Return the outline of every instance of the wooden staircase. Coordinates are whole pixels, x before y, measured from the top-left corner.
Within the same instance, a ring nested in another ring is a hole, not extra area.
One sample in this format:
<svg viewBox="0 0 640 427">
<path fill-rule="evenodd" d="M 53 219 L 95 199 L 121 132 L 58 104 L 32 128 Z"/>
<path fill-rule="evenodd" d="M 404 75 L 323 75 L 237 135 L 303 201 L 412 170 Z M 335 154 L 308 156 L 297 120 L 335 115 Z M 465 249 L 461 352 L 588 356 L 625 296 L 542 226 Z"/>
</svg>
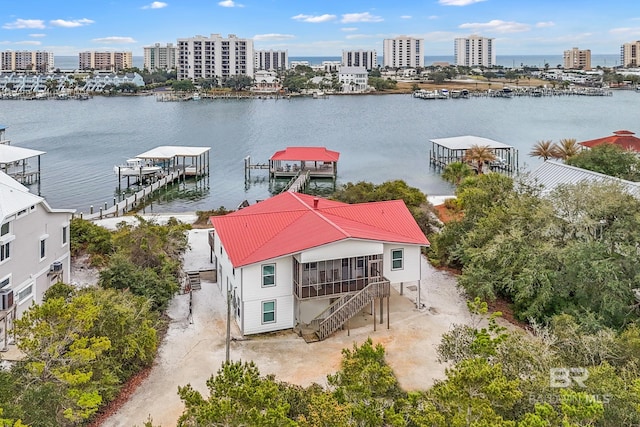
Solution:
<svg viewBox="0 0 640 427">
<path fill-rule="evenodd" d="M 373 282 L 360 291 L 356 293 L 345 294 L 333 303 L 305 327 L 301 328 L 301 335 L 307 343 L 323 340 L 342 327 L 346 322 L 357 314 L 365 307 L 377 298 L 390 297 L 390 282 L 386 280 Z"/>
<path fill-rule="evenodd" d="M 200 290 L 201 288 L 201 283 L 200 274 L 199 270 L 194 272 L 186 272 L 187 278 L 187 283 L 191 290 Z"/>
</svg>

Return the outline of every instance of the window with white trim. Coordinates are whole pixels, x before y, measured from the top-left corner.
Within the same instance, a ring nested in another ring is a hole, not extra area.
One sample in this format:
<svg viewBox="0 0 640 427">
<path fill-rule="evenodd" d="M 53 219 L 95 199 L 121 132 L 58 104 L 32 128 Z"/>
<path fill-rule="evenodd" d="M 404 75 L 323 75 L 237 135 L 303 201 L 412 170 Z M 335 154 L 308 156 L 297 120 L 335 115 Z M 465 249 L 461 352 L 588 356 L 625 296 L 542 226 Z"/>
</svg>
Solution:
<svg viewBox="0 0 640 427">
<path fill-rule="evenodd" d="M 262 287 L 268 287 L 275 286 L 275 264 L 266 264 L 262 266 Z"/>
<path fill-rule="evenodd" d="M 68 226 L 63 226 L 62 229 L 62 246 L 66 245 L 68 240 Z"/>
<path fill-rule="evenodd" d="M 40 248 L 40 258 L 41 260 L 45 258 L 46 258 L 46 238 L 42 238 L 40 241 L 39 250 Z"/>
<path fill-rule="evenodd" d="M 17 293 L 17 299 L 18 303 L 22 303 L 32 296 L 33 294 L 33 284 L 31 283 Z"/>
<path fill-rule="evenodd" d="M 262 324 L 272 323 L 276 323 L 276 300 L 270 301 L 262 301 Z"/>
<path fill-rule="evenodd" d="M 10 259 L 10 242 L 6 242 L 6 243 L 0 245 L 0 262 Z"/>
<path fill-rule="evenodd" d="M 404 264 L 403 259 L 403 249 L 394 249 L 392 250 L 391 251 L 391 258 L 392 270 L 398 270 L 403 269 Z"/>
<path fill-rule="evenodd" d="M 0 290 L 9 286 L 10 284 L 10 276 L 9 276 L 0 281 Z"/>
<path fill-rule="evenodd" d="M 7 222 L 3 224 L 2 225 L 0 228 L 0 236 L 4 236 L 9 234 L 10 232 L 10 222 Z"/>
</svg>

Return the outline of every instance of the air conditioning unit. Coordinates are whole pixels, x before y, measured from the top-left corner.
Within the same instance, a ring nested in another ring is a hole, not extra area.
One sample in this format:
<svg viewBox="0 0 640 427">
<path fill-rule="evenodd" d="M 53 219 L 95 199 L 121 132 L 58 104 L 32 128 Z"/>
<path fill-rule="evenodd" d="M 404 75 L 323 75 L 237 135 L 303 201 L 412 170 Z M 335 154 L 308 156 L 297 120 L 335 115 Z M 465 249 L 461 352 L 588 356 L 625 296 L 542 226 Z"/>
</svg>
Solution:
<svg viewBox="0 0 640 427">
<path fill-rule="evenodd" d="M 50 267 L 50 271 L 53 272 L 61 272 L 62 270 L 63 265 L 62 262 L 57 261 L 53 263 L 52 263 Z"/>
<path fill-rule="evenodd" d="M 14 293 L 12 289 L 3 289 L 1 290 L 0 291 L 0 311 L 4 311 L 8 310 L 12 308 L 14 304 Z"/>
</svg>

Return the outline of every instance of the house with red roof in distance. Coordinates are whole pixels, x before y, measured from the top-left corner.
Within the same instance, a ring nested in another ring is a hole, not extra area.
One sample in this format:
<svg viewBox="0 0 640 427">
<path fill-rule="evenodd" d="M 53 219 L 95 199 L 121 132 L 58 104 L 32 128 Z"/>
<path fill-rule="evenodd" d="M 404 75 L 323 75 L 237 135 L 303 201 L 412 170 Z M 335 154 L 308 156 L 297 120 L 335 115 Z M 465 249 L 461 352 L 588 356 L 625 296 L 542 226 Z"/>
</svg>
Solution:
<svg viewBox="0 0 640 427">
<path fill-rule="evenodd" d="M 601 144 L 613 144 L 621 147 L 626 150 L 634 151 L 640 154 L 640 138 L 634 136 L 636 133 L 626 130 L 620 130 L 613 132 L 613 135 L 602 138 L 579 142 L 579 145 L 586 148 L 592 148 Z"/>
<path fill-rule="evenodd" d="M 286 192 L 227 215 L 210 217 L 214 229 L 209 236 L 211 259 L 217 270 L 217 282 L 221 292 L 230 293 L 235 320 L 244 336 L 298 327 L 307 341 L 322 340 L 340 328 L 352 317 L 376 301 L 390 297 L 390 284 L 420 282 L 421 249 L 430 244 L 402 200 L 349 204 L 298 193 Z"/>
</svg>

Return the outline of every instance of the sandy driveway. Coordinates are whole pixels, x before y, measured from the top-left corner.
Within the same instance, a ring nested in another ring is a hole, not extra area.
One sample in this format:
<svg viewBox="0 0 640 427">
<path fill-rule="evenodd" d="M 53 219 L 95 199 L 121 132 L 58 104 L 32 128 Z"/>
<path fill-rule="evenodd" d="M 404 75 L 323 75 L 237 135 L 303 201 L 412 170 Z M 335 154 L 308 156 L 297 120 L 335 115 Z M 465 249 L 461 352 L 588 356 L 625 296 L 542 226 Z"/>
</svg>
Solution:
<svg viewBox="0 0 640 427">
<path fill-rule="evenodd" d="M 315 382 L 326 385 L 326 375 L 337 371 L 341 358 L 341 349 L 365 341 L 369 336 L 386 347 L 388 361 L 405 390 L 426 389 L 437 379 L 444 377 L 444 366 L 437 363 L 435 349 L 442 333 L 448 331 L 452 323 L 469 322 L 469 316 L 464 300 L 456 289 L 454 278 L 447 273 L 435 270 L 423 259 L 421 289 L 421 298 L 425 307 L 420 310 L 416 308 L 417 284 L 405 285 L 403 297 L 396 290 L 391 297 L 390 330 L 386 330 L 386 317 L 383 325 L 378 324 L 374 333 L 372 315 L 362 314 L 351 322 L 350 337 L 346 330 L 338 332 L 324 341 L 308 344 L 292 332 L 288 331 L 231 342 L 231 360 L 254 360 L 263 374 L 275 374 L 277 379 L 306 386 Z M 102 426 L 141 426 L 150 414 L 155 425 L 174 426 L 184 407 L 177 395 L 177 387 L 188 383 L 207 395 L 205 382 L 221 365 L 225 357 L 225 324 L 226 316 L 225 299 L 214 282 L 202 282 L 202 289 L 193 293 L 193 323 L 188 320 L 189 295 L 176 295 L 169 308 L 168 314 L 172 320 L 150 375 L 138 388 L 127 403 L 115 414 L 105 422 Z M 190 230 L 190 249 L 185 256 L 185 269 L 210 266 L 206 230 Z M 232 336 L 239 337 L 238 329 L 233 325 Z"/>
</svg>

